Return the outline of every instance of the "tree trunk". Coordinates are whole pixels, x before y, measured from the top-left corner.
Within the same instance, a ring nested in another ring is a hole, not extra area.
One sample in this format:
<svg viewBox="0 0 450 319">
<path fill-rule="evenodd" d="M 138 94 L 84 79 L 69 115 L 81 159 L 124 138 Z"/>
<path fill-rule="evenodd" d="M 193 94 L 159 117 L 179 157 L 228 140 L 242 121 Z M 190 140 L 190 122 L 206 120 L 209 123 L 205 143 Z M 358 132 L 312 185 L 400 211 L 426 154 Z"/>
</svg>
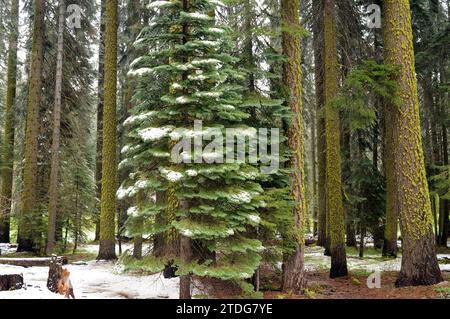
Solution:
<svg viewBox="0 0 450 319">
<path fill-rule="evenodd" d="M 305 244 L 304 237 L 306 221 L 306 199 L 304 149 L 304 144 L 305 138 L 304 133 L 302 95 L 301 68 L 300 36 L 293 31 L 285 30 L 282 34 L 282 43 L 283 53 L 287 60 L 283 64 L 283 84 L 289 95 L 286 96 L 288 103 L 293 115 L 293 120 L 288 132 L 288 144 L 293 153 L 293 156 L 289 164 L 293 171 L 291 178 L 291 189 L 292 195 L 296 203 L 293 209 L 294 231 L 296 235 L 294 239 L 296 248 L 293 254 L 284 256 L 282 288 L 283 292 L 301 293 L 306 284 L 306 279 L 304 267 L 304 250 Z M 296 30 L 300 27 L 299 20 L 299 0 L 281 0 L 281 13 L 282 25 L 291 30 Z"/>
<path fill-rule="evenodd" d="M 10 13 L 11 19 L 8 54 L 7 71 L 7 88 L 4 115 L 5 119 L 4 126 L 4 133 L 2 149 L 1 183 L 0 194 L 0 243 L 10 243 L 10 220 L 12 193 L 13 175 L 14 149 L 14 113 L 13 108 L 16 96 L 17 60 L 18 36 L 19 14 L 19 0 L 12 0 Z"/>
<path fill-rule="evenodd" d="M 393 123 L 395 144 L 392 150 L 395 163 L 395 174 L 398 205 L 403 242 L 402 247 L 402 261 L 400 273 L 396 283 L 397 286 L 421 285 L 432 285 L 443 281 L 436 256 L 433 231 L 433 220 L 426 176 L 419 116 L 419 106 L 416 75 L 414 63 L 414 55 L 410 9 L 409 1 L 385 0 L 384 5 L 384 24 L 385 63 L 399 66 L 399 72 L 397 82 L 400 86 L 397 96 L 400 101 L 399 105 L 390 105 L 388 116 L 394 113 Z"/>
<path fill-rule="evenodd" d="M 60 0 L 59 7 L 58 39 L 57 48 L 57 54 L 56 77 L 53 116 L 53 126 L 51 169 L 49 193 L 49 208 L 47 245 L 46 250 L 47 255 L 51 255 L 53 251 L 55 243 L 55 235 L 57 215 L 59 200 L 59 196 L 58 191 L 59 187 L 60 151 L 61 108 L 61 101 L 62 83 L 64 39 L 65 7 L 65 0 Z"/>
<path fill-rule="evenodd" d="M 324 247 L 326 242 L 326 210 L 325 173 L 326 162 L 325 141 L 325 125 L 323 113 L 324 99 L 324 84 L 323 78 L 324 74 L 323 67 L 323 13 L 323 0 L 313 0 L 314 19 L 313 28 L 314 35 L 313 42 L 314 50 L 315 72 L 316 102 L 317 139 L 317 151 L 318 187 L 317 191 L 318 201 L 318 245 Z"/>
<path fill-rule="evenodd" d="M 115 251 L 115 219 L 117 207 L 116 198 L 117 173 L 116 146 L 117 141 L 116 134 L 116 125 L 117 121 L 116 114 L 117 69 L 117 41 L 118 19 L 118 4 L 117 0 L 111 0 L 106 3 L 105 55 L 104 92 L 103 127 L 102 136 L 102 178 L 100 228 L 100 237 L 99 254 L 97 259 L 110 260 L 117 259 Z"/>
<path fill-rule="evenodd" d="M 356 232 L 355 227 L 355 223 L 352 221 L 351 221 L 347 223 L 346 228 L 346 245 L 349 247 L 357 247 Z"/>
<path fill-rule="evenodd" d="M 97 142 L 96 165 L 96 173 L 97 197 L 100 202 L 101 196 L 102 172 L 102 130 L 103 118 L 104 96 L 104 70 L 105 32 L 105 0 L 101 0 L 100 36 L 99 50 L 98 61 L 98 92 L 97 99 L 98 97 L 97 109 Z M 95 241 L 100 241 L 100 209 L 98 209 L 98 215 L 95 224 Z"/>
<path fill-rule="evenodd" d="M 348 275 L 347 267 L 345 245 L 345 219 L 343 207 L 342 188 L 341 152 L 340 147 L 340 122 L 338 110 L 332 106 L 332 101 L 336 96 L 338 88 L 338 66 L 337 55 L 335 11 L 335 0 L 325 0 L 324 5 L 324 57 L 325 65 L 324 69 L 325 79 L 325 115 L 326 147 L 326 162 L 327 224 L 329 228 L 329 249 L 331 256 L 331 262 L 330 277 L 334 278 Z"/>
<path fill-rule="evenodd" d="M 42 83 L 43 53 L 44 17 L 44 0 L 34 0 L 34 16 L 30 76 L 29 80 L 28 103 L 27 110 L 25 140 L 23 177 L 23 187 L 21 196 L 22 210 L 19 217 L 18 247 L 17 252 L 28 251 L 38 252 L 40 249 L 40 235 L 36 227 L 36 223 L 38 223 L 40 218 L 36 213 L 37 193 L 37 175 L 38 169 L 37 165 L 38 147 L 39 115 L 39 107 L 41 99 Z"/>
</svg>

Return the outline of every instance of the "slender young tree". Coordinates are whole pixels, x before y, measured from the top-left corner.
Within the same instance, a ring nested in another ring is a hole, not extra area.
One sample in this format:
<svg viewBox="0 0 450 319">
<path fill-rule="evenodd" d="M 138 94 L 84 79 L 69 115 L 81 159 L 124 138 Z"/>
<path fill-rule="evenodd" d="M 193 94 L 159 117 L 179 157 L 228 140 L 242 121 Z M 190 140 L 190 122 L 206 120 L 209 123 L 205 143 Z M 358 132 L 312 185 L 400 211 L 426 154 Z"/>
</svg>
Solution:
<svg viewBox="0 0 450 319">
<path fill-rule="evenodd" d="M 98 100 L 97 105 L 97 144 L 96 167 L 96 175 L 95 175 L 97 187 L 97 198 L 101 199 L 102 169 L 102 127 L 103 117 L 104 95 L 104 55 L 105 45 L 104 40 L 105 34 L 105 0 L 101 1 L 100 33 L 99 35 L 100 39 L 99 43 L 98 64 L 98 92 L 97 96 Z M 100 240 L 100 219 L 98 213 L 98 217 L 95 224 L 96 225 L 95 234 L 95 240 Z"/>
<path fill-rule="evenodd" d="M 12 190 L 13 168 L 14 138 L 14 116 L 13 107 L 15 102 L 16 94 L 17 62 L 18 35 L 19 15 L 19 0 L 12 0 L 10 15 L 11 21 L 10 26 L 7 71 L 7 89 L 4 116 L 5 120 L 4 125 L 4 133 L 2 149 L 1 183 L 0 196 L 0 243 L 10 243 L 10 218 Z"/>
<path fill-rule="evenodd" d="M 282 38 L 282 44 L 283 52 L 287 60 L 283 64 L 283 83 L 286 90 L 289 94 L 287 98 L 288 103 L 293 114 L 293 119 L 289 129 L 288 138 L 290 147 L 293 153 L 290 165 L 293 172 L 291 178 L 291 192 L 295 202 L 295 206 L 293 210 L 295 245 L 295 251 L 288 256 L 285 256 L 283 267 L 283 292 L 291 292 L 300 293 L 305 286 L 306 282 L 304 267 L 304 237 L 306 218 L 305 169 L 304 148 L 304 133 L 302 96 L 301 69 L 300 34 L 299 0 L 281 0 Z"/>
<path fill-rule="evenodd" d="M 325 129 L 326 163 L 326 187 L 327 227 L 328 231 L 327 238 L 331 256 L 331 264 L 330 277 L 333 278 L 344 276 L 348 273 L 347 269 L 345 245 L 345 219 L 343 207 L 342 188 L 341 153 L 340 148 L 340 122 L 338 110 L 332 105 L 332 101 L 336 96 L 338 88 L 338 67 L 336 38 L 335 5 L 335 0 L 324 0 L 324 63 Z"/>
<path fill-rule="evenodd" d="M 39 104 L 41 100 L 43 57 L 44 14 L 44 7 L 45 5 L 43 0 L 34 0 L 34 15 L 31 58 L 28 99 L 25 139 L 23 178 L 23 188 L 21 196 L 22 209 L 19 218 L 18 247 L 17 251 L 36 251 L 40 249 L 38 241 L 37 225 L 40 219 L 35 213 L 37 196 L 37 173 L 38 169 L 37 165 L 38 147 L 39 117 Z"/>
<path fill-rule="evenodd" d="M 115 230 L 117 175 L 116 144 L 116 125 L 117 121 L 116 116 L 117 66 L 117 48 L 118 12 L 118 4 L 117 0 L 109 0 L 106 4 L 105 55 L 104 84 L 104 99 L 103 120 L 102 143 L 102 185 L 101 202 L 100 225 L 100 238 L 99 253 L 97 259 L 109 260 L 116 259 L 115 246 Z"/>
<path fill-rule="evenodd" d="M 412 34 L 412 27 L 409 1 L 385 0 L 384 5 L 384 48 L 385 62 L 399 67 L 399 73 L 397 79 L 399 86 L 397 97 L 399 101 L 398 105 L 390 105 L 386 115 L 392 122 L 394 128 L 394 143 L 392 151 L 395 164 L 395 191 L 397 195 L 400 223 L 403 238 L 401 271 L 396 282 L 396 286 L 422 285 L 432 285 L 442 281 L 442 277 L 437 260 L 433 232 L 433 219 L 425 169 L 419 114 L 419 106 Z"/>
<path fill-rule="evenodd" d="M 314 18 L 313 25 L 313 31 L 314 35 L 313 40 L 315 67 L 316 112 L 317 128 L 317 144 L 318 176 L 318 185 L 317 189 L 318 201 L 318 245 L 324 247 L 326 243 L 326 201 L 325 174 L 326 160 L 325 143 L 324 139 L 325 135 L 325 126 L 323 113 L 324 97 L 324 83 L 323 76 L 324 76 L 323 65 L 323 0 L 313 0 L 313 7 Z"/>
<path fill-rule="evenodd" d="M 59 196 L 58 192 L 59 186 L 60 154 L 61 122 L 62 76 L 63 64 L 64 42 L 65 2 L 64 0 L 60 0 L 59 5 L 58 39 L 57 46 L 57 56 L 56 75 L 55 92 L 53 114 L 53 125 L 51 169 L 49 193 L 49 205 L 48 210 L 49 214 L 48 221 L 48 229 L 46 250 L 47 256 L 51 254 L 54 248 L 55 242 L 55 234 L 57 214 L 59 200 Z"/>
</svg>

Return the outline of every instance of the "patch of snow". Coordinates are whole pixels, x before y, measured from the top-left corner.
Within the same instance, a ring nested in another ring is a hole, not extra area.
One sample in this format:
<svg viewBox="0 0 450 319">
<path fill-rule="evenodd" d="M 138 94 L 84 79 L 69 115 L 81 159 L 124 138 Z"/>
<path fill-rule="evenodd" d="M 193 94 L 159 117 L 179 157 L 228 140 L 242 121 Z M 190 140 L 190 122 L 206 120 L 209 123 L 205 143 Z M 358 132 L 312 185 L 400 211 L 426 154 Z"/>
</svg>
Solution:
<svg viewBox="0 0 450 319">
<path fill-rule="evenodd" d="M 129 71 L 128 74 L 128 76 L 142 76 L 146 74 L 148 74 L 153 72 L 153 69 L 149 68 L 140 68 L 138 69 Z"/>
<path fill-rule="evenodd" d="M 255 215 L 250 215 L 249 214 L 248 219 L 251 221 L 257 224 L 259 224 L 261 222 L 261 218 L 259 216 Z"/>
<path fill-rule="evenodd" d="M 158 274 L 145 276 L 135 276 L 118 273 L 119 269 L 112 262 L 92 261 L 84 265 L 71 265 L 65 266 L 71 273 L 70 277 L 74 290 L 75 297 L 78 299 L 154 299 L 167 298 L 174 299 L 178 298 L 179 290 L 179 278 L 164 279 L 162 274 Z M 48 273 L 48 267 L 35 267 L 25 268 L 13 266 L 7 266 L 1 265 L 0 272 L 23 273 L 25 284 L 27 285 L 26 289 L 11 291 L 0 292 L 0 299 L 65 299 L 62 295 L 52 293 L 47 289 L 46 284 Z"/>
<path fill-rule="evenodd" d="M 245 191 L 238 192 L 240 193 L 230 195 L 230 201 L 234 202 L 235 203 L 250 203 L 252 199 L 252 197 L 250 193 L 246 191 Z"/>
<path fill-rule="evenodd" d="M 185 15 L 189 17 L 194 19 L 205 20 L 210 20 L 212 19 L 209 15 L 197 12 L 194 12 L 190 13 L 186 13 Z"/>
<path fill-rule="evenodd" d="M 153 127 L 149 128 L 147 128 L 142 130 L 138 132 L 139 136 L 146 142 L 151 141 L 155 141 L 160 139 L 168 135 L 168 134 L 172 129 L 168 127 L 159 128 Z"/>
<path fill-rule="evenodd" d="M 179 172 L 174 171 L 166 169 L 162 169 L 161 172 L 167 180 L 171 181 L 172 182 L 176 182 L 180 180 L 183 176 L 183 174 Z"/>
</svg>

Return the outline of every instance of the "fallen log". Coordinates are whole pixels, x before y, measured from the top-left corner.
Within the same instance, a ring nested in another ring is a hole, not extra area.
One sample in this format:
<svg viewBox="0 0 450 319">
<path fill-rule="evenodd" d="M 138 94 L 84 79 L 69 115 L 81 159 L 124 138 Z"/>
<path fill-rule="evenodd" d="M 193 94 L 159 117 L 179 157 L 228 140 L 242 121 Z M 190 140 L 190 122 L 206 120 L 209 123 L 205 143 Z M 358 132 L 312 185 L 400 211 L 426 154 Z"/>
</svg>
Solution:
<svg viewBox="0 0 450 319">
<path fill-rule="evenodd" d="M 0 258 L 0 264 L 7 265 L 23 267 L 27 268 L 30 267 L 46 267 L 50 265 L 51 259 L 52 258 Z M 66 257 L 58 257 L 58 262 L 59 262 L 63 265 L 67 265 L 68 261 Z"/>
<path fill-rule="evenodd" d="M 1 275 L 0 273 L 0 291 L 5 291 L 16 290 L 20 289 L 24 286 L 23 275 L 21 274 L 13 274 Z"/>
</svg>

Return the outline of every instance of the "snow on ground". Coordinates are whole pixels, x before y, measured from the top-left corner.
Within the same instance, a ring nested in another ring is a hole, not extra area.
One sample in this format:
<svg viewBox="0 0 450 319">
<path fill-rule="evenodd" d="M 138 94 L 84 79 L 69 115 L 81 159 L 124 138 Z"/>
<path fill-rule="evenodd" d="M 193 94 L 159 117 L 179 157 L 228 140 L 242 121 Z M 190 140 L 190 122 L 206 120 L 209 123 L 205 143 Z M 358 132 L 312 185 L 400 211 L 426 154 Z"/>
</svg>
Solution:
<svg viewBox="0 0 450 319">
<path fill-rule="evenodd" d="M 16 245 L 6 244 L 0 243 L 0 255 L 3 255 L 13 253 L 16 251 L 17 247 Z"/>
<path fill-rule="evenodd" d="M 349 270 L 366 270 L 367 272 L 384 271 L 400 271 L 401 265 L 401 258 L 391 259 L 383 259 L 373 256 L 367 256 L 363 259 L 352 256 L 347 256 L 347 262 Z M 314 271 L 322 269 L 329 269 L 331 266 L 331 260 L 329 256 L 324 256 L 323 248 L 315 246 L 317 247 L 307 247 L 305 253 L 305 267 L 307 271 Z M 441 271 L 450 271 L 450 263 L 439 263 Z M 440 262 L 450 259 L 450 254 L 439 254 L 437 257 Z"/>
<path fill-rule="evenodd" d="M 91 261 L 84 265 L 66 265 L 71 274 L 70 278 L 74 289 L 76 299 L 152 299 L 169 298 L 173 299 L 178 298 L 179 282 L 179 278 L 166 279 L 160 274 L 141 276 L 128 275 L 119 273 L 119 269 L 112 262 Z M 46 283 L 48 275 L 48 267 L 35 267 L 27 268 L 5 265 L 0 265 L 0 274 L 23 274 L 25 283 L 27 287 L 24 289 L 6 292 L 0 292 L 0 299 L 63 299 L 63 296 L 51 293 L 46 287 Z"/>
</svg>

